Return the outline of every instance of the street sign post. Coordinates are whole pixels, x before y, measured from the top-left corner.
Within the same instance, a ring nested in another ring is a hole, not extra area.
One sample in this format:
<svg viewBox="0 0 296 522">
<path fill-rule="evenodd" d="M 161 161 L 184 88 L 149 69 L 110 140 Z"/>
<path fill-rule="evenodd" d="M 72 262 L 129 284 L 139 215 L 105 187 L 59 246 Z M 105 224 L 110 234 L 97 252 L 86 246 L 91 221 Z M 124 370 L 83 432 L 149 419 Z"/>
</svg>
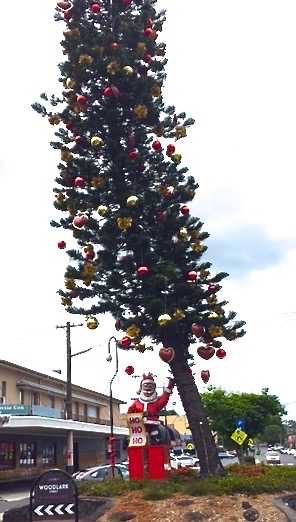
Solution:
<svg viewBox="0 0 296 522">
<path fill-rule="evenodd" d="M 237 428 L 232 434 L 230 438 L 240 445 L 242 445 L 244 441 L 247 437 L 247 434 L 241 430 Z"/>
<path fill-rule="evenodd" d="M 239 430 L 244 431 L 244 420 L 242 419 L 236 419 L 235 425 L 236 423 L 236 428 L 241 429 Z"/>
</svg>

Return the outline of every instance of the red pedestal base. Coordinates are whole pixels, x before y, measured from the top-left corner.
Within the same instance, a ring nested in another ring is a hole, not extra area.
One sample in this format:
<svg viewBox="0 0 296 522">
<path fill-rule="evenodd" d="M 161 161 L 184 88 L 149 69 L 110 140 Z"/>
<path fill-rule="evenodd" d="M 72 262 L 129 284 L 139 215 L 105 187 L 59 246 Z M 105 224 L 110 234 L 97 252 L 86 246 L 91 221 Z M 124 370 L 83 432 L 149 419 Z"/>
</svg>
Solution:
<svg viewBox="0 0 296 522">
<path fill-rule="evenodd" d="M 166 478 L 166 471 L 170 461 L 169 454 L 169 445 L 150 445 L 152 446 L 134 447 L 128 447 L 129 475 L 130 479 L 143 479 L 148 478 L 160 480 Z"/>
</svg>

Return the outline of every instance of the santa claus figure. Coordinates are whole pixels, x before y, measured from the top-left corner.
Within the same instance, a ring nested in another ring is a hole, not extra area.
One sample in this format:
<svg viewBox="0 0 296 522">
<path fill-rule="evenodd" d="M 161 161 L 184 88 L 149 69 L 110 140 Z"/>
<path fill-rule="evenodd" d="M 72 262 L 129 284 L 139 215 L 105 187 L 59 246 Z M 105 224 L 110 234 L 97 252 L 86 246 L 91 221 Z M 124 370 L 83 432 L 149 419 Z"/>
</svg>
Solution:
<svg viewBox="0 0 296 522">
<path fill-rule="evenodd" d="M 162 394 L 158 396 L 156 389 L 156 384 L 152 374 L 148 373 L 146 376 L 144 373 L 141 383 L 140 383 L 139 398 L 134 401 L 128 409 L 128 413 L 143 413 L 143 419 L 148 437 L 151 444 L 158 444 L 162 441 L 159 433 L 158 426 L 160 425 L 159 416 L 160 411 L 165 408 L 168 402 L 174 386 L 174 380 L 170 378 L 167 387 L 164 389 Z"/>
</svg>

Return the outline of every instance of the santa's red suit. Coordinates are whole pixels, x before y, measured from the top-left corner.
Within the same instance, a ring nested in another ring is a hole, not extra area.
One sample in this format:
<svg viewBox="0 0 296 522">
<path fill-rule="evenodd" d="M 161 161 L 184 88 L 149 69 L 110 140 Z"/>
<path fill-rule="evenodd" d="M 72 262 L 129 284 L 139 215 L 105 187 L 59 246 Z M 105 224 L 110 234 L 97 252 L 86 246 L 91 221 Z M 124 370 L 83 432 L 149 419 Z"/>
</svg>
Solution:
<svg viewBox="0 0 296 522">
<path fill-rule="evenodd" d="M 163 393 L 159 396 L 155 393 L 153 398 L 150 399 L 143 396 L 142 391 L 140 397 L 134 401 L 128 409 L 127 413 L 143 413 L 143 419 L 147 433 L 152 436 L 157 435 L 158 431 L 157 427 L 158 427 L 160 423 L 159 418 L 159 414 L 162 409 L 165 408 L 169 400 L 174 384 L 174 382 L 171 378 L 166 389 L 164 389 Z M 149 375 L 144 377 L 141 384 L 150 382 L 154 384 L 153 378 Z"/>
</svg>

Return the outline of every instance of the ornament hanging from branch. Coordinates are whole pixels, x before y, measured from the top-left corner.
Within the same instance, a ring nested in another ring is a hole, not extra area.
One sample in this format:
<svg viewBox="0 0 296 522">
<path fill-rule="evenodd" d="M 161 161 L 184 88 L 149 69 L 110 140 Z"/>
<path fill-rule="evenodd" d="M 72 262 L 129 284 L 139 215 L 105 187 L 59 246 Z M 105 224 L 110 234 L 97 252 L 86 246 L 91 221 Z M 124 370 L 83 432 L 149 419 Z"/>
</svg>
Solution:
<svg viewBox="0 0 296 522">
<path fill-rule="evenodd" d="M 174 349 L 170 347 L 164 348 L 166 347 L 162 347 L 159 351 L 159 355 L 160 359 L 164 362 L 169 363 L 174 359 L 175 353 Z"/>
<path fill-rule="evenodd" d="M 134 367 L 132 366 L 128 366 L 125 368 L 125 372 L 128 374 L 126 375 L 133 375 L 134 373 Z"/>
<path fill-rule="evenodd" d="M 196 337 L 200 338 L 204 335 L 205 331 L 204 327 L 201 325 L 194 323 L 191 326 L 191 330 L 192 332 Z"/>
<path fill-rule="evenodd" d="M 207 346 L 201 346 L 197 348 L 197 354 L 202 358 L 206 360 L 209 360 L 215 353 L 215 349 L 211 346 L 205 347 Z"/>
<path fill-rule="evenodd" d="M 87 318 L 86 323 L 87 328 L 93 330 L 97 328 L 99 324 L 98 320 L 95 317 L 91 316 Z"/>
<path fill-rule="evenodd" d="M 70 1 L 59 1 L 61 2 L 57 2 L 57 8 L 63 12 L 64 13 L 69 12 L 73 7 L 73 3 Z"/>
<path fill-rule="evenodd" d="M 202 370 L 201 373 L 201 378 L 205 384 L 206 383 L 209 381 L 210 376 L 210 372 L 207 370 Z"/>
<path fill-rule="evenodd" d="M 223 348 L 219 348 L 216 352 L 216 356 L 220 359 L 222 359 L 226 357 L 226 352 Z"/>
</svg>

